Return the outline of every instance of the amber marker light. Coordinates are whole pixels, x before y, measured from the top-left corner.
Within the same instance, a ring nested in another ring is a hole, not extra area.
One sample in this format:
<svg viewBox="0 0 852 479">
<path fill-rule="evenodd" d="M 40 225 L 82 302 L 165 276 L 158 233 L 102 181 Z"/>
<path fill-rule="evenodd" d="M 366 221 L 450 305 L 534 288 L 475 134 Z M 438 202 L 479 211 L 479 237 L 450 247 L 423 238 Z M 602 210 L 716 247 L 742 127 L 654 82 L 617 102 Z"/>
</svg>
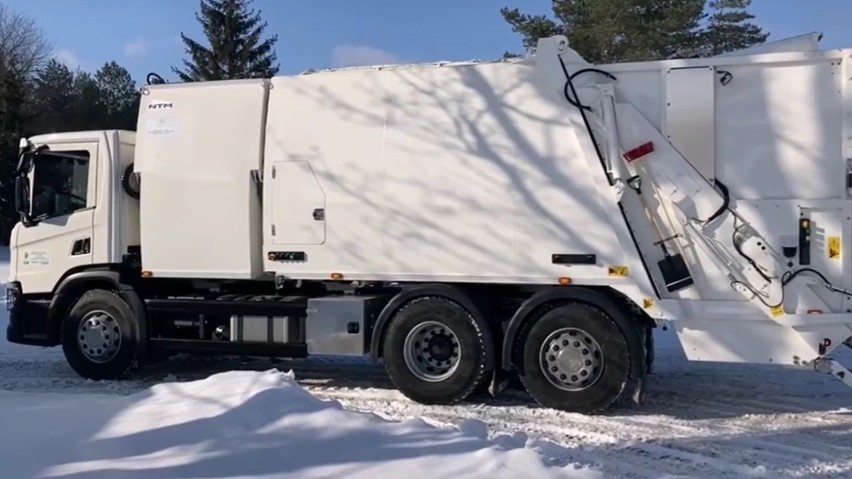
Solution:
<svg viewBox="0 0 852 479">
<path fill-rule="evenodd" d="M 571 284 L 572 282 L 571 278 L 567 277 L 561 277 L 558 279 L 558 283 L 561 285 L 566 286 Z"/>
<path fill-rule="evenodd" d="M 338 273 L 336 272 L 331 274 L 331 279 L 337 281 L 342 280 L 344 277 L 342 273 Z"/>
</svg>

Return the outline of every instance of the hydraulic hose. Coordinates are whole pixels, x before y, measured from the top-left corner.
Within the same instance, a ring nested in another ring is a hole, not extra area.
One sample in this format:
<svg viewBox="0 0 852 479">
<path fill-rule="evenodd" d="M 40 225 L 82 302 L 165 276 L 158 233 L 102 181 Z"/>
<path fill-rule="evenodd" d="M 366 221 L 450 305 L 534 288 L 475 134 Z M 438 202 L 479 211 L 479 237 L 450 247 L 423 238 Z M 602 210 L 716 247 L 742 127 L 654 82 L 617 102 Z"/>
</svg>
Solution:
<svg viewBox="0 0 852 479">
<path fill-rule="evenodd" d="M 125 169 L 122 175 L 121 180 L 121 185 L 124 191 L 132 198 L 138 200 L 140 197 L 141 187 L 141 183 L 138 188 L 134 190 L 130 184 L 130 180 L 134 173 L 133 168 L 135 163 L 130 163 Z"/>
</svg>

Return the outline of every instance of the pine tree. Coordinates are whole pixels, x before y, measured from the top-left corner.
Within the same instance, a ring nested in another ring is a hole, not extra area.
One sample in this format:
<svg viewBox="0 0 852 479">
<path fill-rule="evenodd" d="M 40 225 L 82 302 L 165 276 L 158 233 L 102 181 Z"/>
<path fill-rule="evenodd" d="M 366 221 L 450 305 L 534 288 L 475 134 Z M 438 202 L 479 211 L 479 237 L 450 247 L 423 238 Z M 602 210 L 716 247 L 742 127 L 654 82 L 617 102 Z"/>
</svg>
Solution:
<svg viewBox="0 0 852 479">
<path fill-rule="evenodd" d="M 767 36 L 760 28 L 749 22 L 755 17 L 746 12 L 751 0 L 717 0 L 709 2 L 712 13 L 707 24 L 703 25 L 708 18 L 705 0 L 552 0 L 553 18 L 543 15 L 526 15 L 515 9 L 504 8 L 500 11 L 513 30 L 521 35 L 523 47 L 533 47 L 539 38 L 559 34 L 566 35 L 572 47 L 587 60 L 594 63 L 606 63 L 690 57 L 708 53 L 721 53 L 746 47 L 765 41 Z"/>
<path fill-rule="evenodd" d="M 77 129 L 86 130 L 96 130 L 100 129 L 113 128 L 111 125 L 107 125 L 105 119 L 106 115 L 103 107 L 101 103 L 101 93 L 97 81 L 93 75 L 87 72 L 81 71 L 77 71 L 75 75 L 73 87 L 74 95 L 74 107 L 75 117 L 77 124 Z"/>
<path fill-rule="evenodd" d="M 270 77 L 276 75 L 279 70 L 275 50 L 277 35 L 262 39 L 267 23 L 262 21 L 260 12 L 249 8 L 251 0 L 200 0 L 200 11 L 195 17 L 202 25 L 204 34 L 209 45 L 205 46 L 181 33 L 181 37 L 189 58 L 183 61 L 185 69 L 171 68 L 183 82 Z"/>
<path fill-rule="evenodd" d="M 751 22 L 756 17 L 746 11 L 751 4 L 751 0 L 714 0 L 709 2 L 709 7 L 712 12 L 704 35 L 705 55 L 717 55 L 750 47 L 765 42 L 768 37 L 768 33 L 764 33 L 760 27 Z"/>
<path fill-rule="evenodd" d="M 103 111 L 105 123 L 111 128 L 130 130 L 135 130 L 138 115 L 139 93 L 130 73 L 113 60 L 103 65 L 95 74 L 95 79 L 100 95 L 100 101 Z"/>
<path fill-rule="evenodd" d="M 642 60 L 652 60 L 690 57 L 700 53 L 702 36 L 701 23 L 706 17 L 704 10 L 705 0 L 652 0 L 640 3 L 640 28 L 634 31 L 633 46 L 632 50 L 628 50 L 628 55 L 631 59 Z"/>
<path fill-rule="evenodd" d="M 75 104 L 74 87 L 74 74 L 66 65 L 52 58 L 36 75 L 33 82 L 33 94 L 31 100 L 32 119 L 28 124 L 28 130 L 33 134 L 56 132 L 68 130 L 74 126 L 74 109 Z"/>
<path fill-rule="evenodd" d="M 26 89 L 26 78 L 9 65 L 4 54 L 0 50 L 0 234 L 0 244 L 7 245 L 11 229 L 18 218 L 15 210 L 14 193 L 14 181 L 17 158 L 18 141 L 24 126 L 25 117 L 24 110 L 24 101 Z"/>
<path fill-rule="evenodd" d="M 703 18 L 704 0 L 553 0 L 552 7 L 555 20 L 543 15 L 532 16 L 520 13 L 517 9 L 503 8 L 501 12 L 514 31 L 522 35 L 524 47 L 533 47 L 539 38 L 556 34 L 563 34 L 567 36 L 572 47 L 590 62 L 599 63 L 661 59 L 691 54 L 698 44 L 700 22 Z"/>
</svg>

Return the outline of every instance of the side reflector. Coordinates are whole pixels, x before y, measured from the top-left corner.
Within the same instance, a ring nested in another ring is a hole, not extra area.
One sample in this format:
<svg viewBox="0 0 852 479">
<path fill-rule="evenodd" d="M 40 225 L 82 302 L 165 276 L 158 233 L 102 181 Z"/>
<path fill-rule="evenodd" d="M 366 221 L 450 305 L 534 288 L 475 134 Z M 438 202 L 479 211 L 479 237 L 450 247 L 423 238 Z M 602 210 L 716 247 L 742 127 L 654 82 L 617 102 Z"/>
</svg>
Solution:
<svg viewBox="0 0 852 479">
<path fill-rule="evenodd" d="M 565 286 L 570 285 L 572 282 L 571 278 L 567 277 L 560 277 L 558 280 L 559 284 Z"/>
<path fill-rule="evenodd" d="M 151 271 L 145 270 L 141 272 L 141 277 L 144 278 L 149 278 L 153 276 L 153 274 Z"/>
<path fill-rule="evenodd" d="M 638 159 L 654 151 L 653 142 L 648 142 L 628 151 L 624 155 L 625 160 L 629 163 Z"/>
<path fill-rule="evenodd" d="M 331 275 L 331 279 L 337 281 L 342 280 L 344 277 L 342 273 L 332 273 Z"/>
</svg>

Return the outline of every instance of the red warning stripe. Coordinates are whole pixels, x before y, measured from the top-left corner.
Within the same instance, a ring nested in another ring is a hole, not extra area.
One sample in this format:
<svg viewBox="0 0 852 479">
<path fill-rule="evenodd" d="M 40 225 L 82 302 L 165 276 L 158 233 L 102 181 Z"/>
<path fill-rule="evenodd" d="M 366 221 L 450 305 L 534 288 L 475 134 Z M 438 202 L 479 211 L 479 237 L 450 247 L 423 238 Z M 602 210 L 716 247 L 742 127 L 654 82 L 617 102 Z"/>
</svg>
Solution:
<svg viewBox="0 0 852 479">
<path fill-rule="evenodd" d="M 629 163 L 638 159 L 654 151 L 653 142 L 648 142 L 628 151 L 624 155 L 625 160 Z"/>
</svg>

